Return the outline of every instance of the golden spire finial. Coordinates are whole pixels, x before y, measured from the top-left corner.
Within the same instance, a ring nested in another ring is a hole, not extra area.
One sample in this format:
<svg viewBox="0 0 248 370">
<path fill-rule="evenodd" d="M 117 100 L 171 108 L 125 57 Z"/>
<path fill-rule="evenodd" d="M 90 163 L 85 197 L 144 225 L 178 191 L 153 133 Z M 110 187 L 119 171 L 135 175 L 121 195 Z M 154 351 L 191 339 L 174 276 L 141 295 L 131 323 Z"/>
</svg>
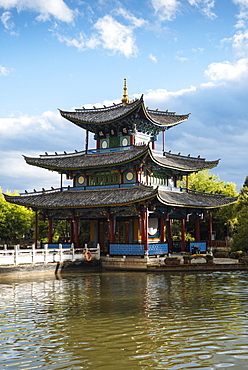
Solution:
<svg viewBox="0 0 248 370">
<path fill-rule="evenodd" d="M 127 90 L 129 89 L 127 89 L 126 78 L 124 78 L 124 85 L 123 89 L 124 91 L 122 100 L 121 100 L 124 106 L 127 106 L 125 105 L 129 102 Z"/>
</svg>

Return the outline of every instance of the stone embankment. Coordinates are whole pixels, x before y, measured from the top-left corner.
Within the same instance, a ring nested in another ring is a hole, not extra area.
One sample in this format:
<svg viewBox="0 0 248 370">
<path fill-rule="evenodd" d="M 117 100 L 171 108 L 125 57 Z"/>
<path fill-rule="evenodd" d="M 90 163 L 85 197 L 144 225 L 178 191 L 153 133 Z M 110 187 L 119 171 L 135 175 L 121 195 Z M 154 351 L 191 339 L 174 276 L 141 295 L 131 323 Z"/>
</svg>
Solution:
<svg viewBox="0 0 248 370">
<path fill-rule="evenodd" d="M 199 257 L 195 258 L 192 258 L 189 264 L 184 263 L 182 255 L 175 259 L 179 261 L 175 264 L 169 264 L 165 263 L 165 257 L 161 258 L 139 258 L 123 256 L 119 257 L 104 256 L 98 261 L 87 262 L 78 260 L 74 262 L 57 262 L 46 264 L 39 264 L 11 266 L 0 266 L 0 279 L 3 279 L 13 274 L 15 277 L 36 276 L 49 273 L 50 274 L 85 273 L 95 271 L 115 270 L 116 271 L 133 271 L 156 272 L 182 272 L 227 271 L 248 270 L 248 263 L 245 261 L 227 258 L 213 258 L 213 260 L 209 262 L 204 258 Z"/>
</svg>

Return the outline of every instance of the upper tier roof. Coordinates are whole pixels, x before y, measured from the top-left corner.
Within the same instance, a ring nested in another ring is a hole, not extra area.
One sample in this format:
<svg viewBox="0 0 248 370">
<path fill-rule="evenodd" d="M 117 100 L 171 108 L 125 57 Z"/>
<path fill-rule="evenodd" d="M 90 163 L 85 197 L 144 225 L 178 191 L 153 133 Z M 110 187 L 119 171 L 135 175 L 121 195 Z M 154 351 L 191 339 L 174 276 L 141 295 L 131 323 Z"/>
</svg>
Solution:
<svg viewBox="0 0 248 370">
<path fill-rule="evenodd" d="M 55 155 L 43 155 L 37 158 L 25 157 L 25 159 L 28 164 L 57 171 L 75 170 L 104 167 L 109 167 L 126 163 L 131 162 L 146 155 L 150 157 L 151 161 L 157 164 L 163 168 L 180 171 L 188 173 L 212 168 L 218 165 L 219 160 L 211 161 L 207 161 L 202 158 L 187 157 L 165 152 L 164 155 L 158 155 L 157 152 L 153 152 L 147 144 L 142 146 L 135 146 L 131 149 L 122 151 L 108 152 L 104 153 L 103 151 L 93 154 L 85 154 L 85 152 L 79 153 Z"/>
<path fill-rule="evenodd" d="M 41 209 L 81 208 L 85 208 L 107 206 L 111 206 L 130 205 L 136 202 L 140 202 L 150 199 L 156 199 L 162 204 L 169 206 L 208 209 L 212 209 L 217 208 L 236 202 L 237 197 L 228 198 L 228 197 L 211 194 L 206 194 L 190 192 L 179 192 L 167 191 L 157 188 L 155 189 L 149 186 L 142 185 L 130 188 L 105 189 L 99 190 L 69 191 L 60 191 L 28 195 L 16 196 L 4 195 L 6 200 L 11 203 Z"/>
<path fill-rule="evenodd" d="M 144 104 L 143 94 L 140 99 L 136 99 L 126 104 L 121 103 L 117 105 L 113 105 L 108 107 L 89 109 L 82 108 L 71 112 L 60 110 L 61 115 L 65 118 L 79 126 L 96 134 L 98 129 L 104 126 L 126 118 L 134 112 L 137 114 L 136 118 L 141 118 L 145 120 L 145 123 L 151 125 L 159 131 L 172 127 L 188 119 L 189 114 L 183 115 L 177 115 L 173 112 L 153 110 L 146 108 Z"/>
</svg>

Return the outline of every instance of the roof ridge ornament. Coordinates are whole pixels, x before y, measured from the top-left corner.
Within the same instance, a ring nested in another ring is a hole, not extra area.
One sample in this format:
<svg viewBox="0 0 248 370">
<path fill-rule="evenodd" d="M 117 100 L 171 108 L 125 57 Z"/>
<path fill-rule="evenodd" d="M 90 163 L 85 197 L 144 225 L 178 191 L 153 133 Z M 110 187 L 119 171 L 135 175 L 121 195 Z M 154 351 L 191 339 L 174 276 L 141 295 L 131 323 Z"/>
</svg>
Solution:
<svg viewBox="0 0 248 370">
<path fill-rule="evenodd" d="M 123 94 L 123 98 L 121 100 L 124 106 L 126 106 L 126 105 L 129 101 L 127 90 L 128 90 L 126 80 L 126 78 L 124 78 L 124 85 L 123 90 L 124 90 Z"/>
</svg>

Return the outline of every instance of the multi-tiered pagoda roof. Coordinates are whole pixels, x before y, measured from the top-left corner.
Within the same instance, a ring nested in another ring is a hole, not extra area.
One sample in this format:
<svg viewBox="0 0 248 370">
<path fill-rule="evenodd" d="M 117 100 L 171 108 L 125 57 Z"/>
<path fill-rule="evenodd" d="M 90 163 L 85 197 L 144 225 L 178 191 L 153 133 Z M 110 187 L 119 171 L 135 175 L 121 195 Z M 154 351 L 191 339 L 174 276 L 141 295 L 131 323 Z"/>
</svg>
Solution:
<svg viewBox="0 0 248 370">
<path fill-rule="evenodd" d="M 236 201 L 236 197 L 228 197 L 218 194 L 209 194 L 193 191 L 188 188 L 187 175 L 218 166 L 219 159 L 210 161 L 200 157 L 195 157 L 172 153 L 163 147 L 161 151 L 155 151 L 155 145 L 159 134 L 163 135 L 169 129 L 189 119 L 189 114 L 178 115 L 174 112 L 153 110 L 146 107 L 142 96 L 138 99 L 129 102 L 125 83 L 123 100 L 120 104 L 89 109 L 81 108 L 70 111 L 60 110 L 62 117 L 85 130 L 85 149 L 71 153 L 42 154 L 38 158 L 23 156 L 27 164 L 57 172 L 61 175 L 59 188 L 25 193 L 18 196 L 5 196 L 8 202 L 29 207 L 43 214 L 43 219 L 49 219 L 49 240 L 52 241 L 52 223 L 54 219 L 69 219 L 76 222 L 75 243 L 79 244 L 78 234 L 80 221 L 84 219 L 91 220 L 90 233 L 95 243 L 100 243 L 102 253 L 124 253 L 120 246 L 126 241 L 132 250 L 131 254 L 138 254 L 137 244 L 144 243 L 144 250 L 148 251 L 148 244 L 160 240 L 161 244 L 149 253 L 164 253 L 165 223 L 175 218 L 182 220 L 182 236 L 185 231 L 184 221 L 190 217 L 198 221 L 213 209 L 228 205 Z M 97 146 L 93 149 L 88 148 L 88 132 L 93 133 Z M 155 234 L 149 236 L 149 223 L 159 225 Z M 72 182 L 70 186 L 63 186 L 62 175 Z M 168 231 L 169 244 L 172 244 L 171 231 Z M 182 238 L 182 250 L 186 247 Z M 186 177 L 186 186 L 181 185 Z M 118 246 L 112 243 L 118 241 Z M 171 230 L 171 224 L 167 227 Z"/>
</svg>

